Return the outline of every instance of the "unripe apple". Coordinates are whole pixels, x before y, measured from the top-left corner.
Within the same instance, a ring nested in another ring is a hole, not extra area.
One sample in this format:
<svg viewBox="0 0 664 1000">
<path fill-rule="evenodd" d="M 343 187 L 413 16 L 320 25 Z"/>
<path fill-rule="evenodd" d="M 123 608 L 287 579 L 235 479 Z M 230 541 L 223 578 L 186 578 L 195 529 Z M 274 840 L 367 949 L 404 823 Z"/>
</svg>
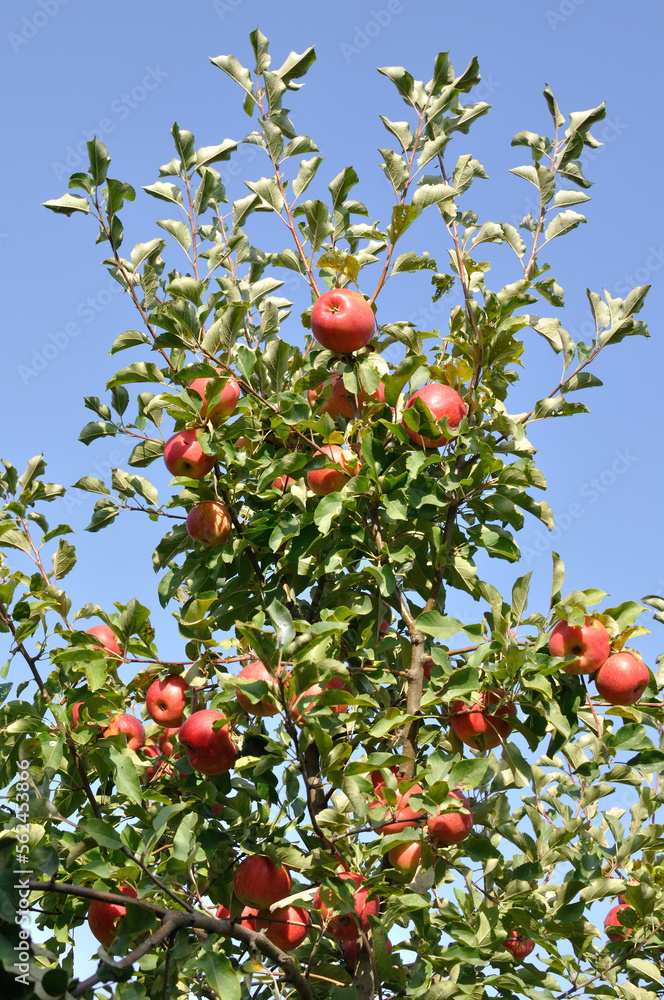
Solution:
<svg viewBox="0 0 664 1000">
<path fill-rule="evenodd" d="M 350 880 L 354 882 L 357 888 L 353 895 L 355 902 L 354 912 L 338 915 L 329 907 L 331 900 L 330 890 L 322 886 L 317 890 L 314 900 L 314 908 L 321 911 L 322 917 L 326 921 L 330 918 L 327 924 L 327 932 L 336 939 L 341 941 L 356 940 L 360 934 L 360 925 L 365 932 L 370 929 L 369 916 L 378 916 L 380 902 L 376 899 L 368 899 L 369 890 L 363 887 L 364 878 L 356 873 L 342 872 L 337 877 L 342 880 Z"/>
<path fill-rule="evenodd" d="M 254 855 L 245 858 L 238 866 L 234 874 L 233 885 L 235 895 L 243 904 L 261 909 L 266 909 L 283 898 L 289 895 L 291 888 L 291 879 L 288 871 L 285 866 L 278 867 L 272 859 L 266 856 Z"/>
<path fill-rule="evenodd" d="M 227 539 L 232 529 L 232 520 L 226 506 L 218 502 L 212 501 L 203 501 L 191 508 L 187 515 L 186 522 L 187 531 L 192 540 L 197 541 L 207 547 L 211 547 L 223 544 Z"/>
<path fill-rule="evenodd" d="M 343 416 L 350 419 L 355 418 L 355 413 L 353 407 L 353 394 L 345 387 L 342 375 L 336 372 L 332 372 L 332 399 L 339 413 Z M 381 382 L 375 392 L 368 396 L 365 390 L 361 389 L 357 395 L 357 400 L 358 410 L 361 412 L 368 399 L 373 400 L 377 400 L 384 404 L 385 400 L 385 385 Z"/>
<path fill-rule="evenodd" d="M 633 928 L 622 925 L 618 918 L 618 913 L 622 910 L 629 908 L 629 904 L 625 903 L 619 903 L 611 909 L 606 916 L 604 924 L 606 933 L 608 938 L 613 941 L 618 941 L 622 940 L 627 936 L 633 934 Z"/>
<path fill-rule="evenodd" d="M 402 794 L 397 792 L 397 801 L 392 813 L 395 821 L 385 823 L 378 827 L 378 832 L 384 835 L 398 833 L 409 827 L 414 827 L 418 825 L 418 819 L 421 814 L 414 811 L 408 803 L 411 795 L 420 795 L 423 791 L 422 785 L 417 783 Z M 374 801 L 373 805 L 385 805 L 383 786 L 378 786 L 376 790 L 378 798 Z"/>
<path fill-rule="evenodd" d="M 431 412 L 435 420 L 439 420 L 446 416 L 450 429 L 456 429 L 467 413 L 467 407 L 460 395 L 451 386 L 437 382 L 432 382 L 426 384 L 414 392 L 406 405 L 405 409 L 410 408 L 418 398 L 424 402 Z M 403 424 L 409 437 L 422 448 L 437 448 L 447 443 L 448 439 L 445 434 L 433 439 L 411 430 L 404 422 Z"/>
<path fill-rule="evenodd" d="M 261 909 L 258 914 L 256 922 L 257 930 L 265 932 L 267 938 L 284 952 L 290 952 L 299 946 L 306 938 L 310 922 L 308 913 L 302 907 L 290 906 L 273 910 Z"/>
<path fill-rule="evenodd" d="M 575 655 L 575 659 L 561 665 L 562 670 L 573 675 L 592 674 L 604 663 L 610 654 L 611 638 L 604 625 L 597 619 L 587 616 L 583 626 L 573 626 L 564 621 L 559 621 L 550 635 L 548 643 L 550 655 L 558 657 Z"/>
<path fill-rule="evenodd" d="M 489 711 L 489 707 L 497 704 L 506 696 L 503 688 L 496 688 L 487 692 L 481 691 L 474 695 L 472 704 L 468 705 L 459 699 L 451 703 L 451 725 L 458 738 L 467 745 L 475 749 L 486 750 L 494 748 L 512 732 L 513 727 L 505 716 L 516 716 L 516 707 L 511 703 L 504 703 L 494 711 Z"/>
<path fill-rule="evenodd" d="M 226 381 L 221 392 L 220 399 L 209 412 L 205 392 L 207 385 L 213 380 L 209 378 L 198 378 L 193 380 L 189 386 L 189 391 L 198 393 L 204 402 L 201 411 L 201 417 L 208 420 L 215 426 L 235 411 L 240 395 L 240 388 L 236 379 L 231 376 Z"/>
<path fill-rule="evenodd" d="M 416 841 L 399 845 L 390 850 L 387 855 L 390 862 L 397 870 L 405 874 L 411 875 L 415 874 L 420 864 L 422 851 L 422 847 L 420 841 Z"/>
<path fill-rule="evenodd" d="M 232 767 L 237 754 L 237 749 L 232 739 L 227 724 L 214 731 L 214 723 L 226 720 L 221 712 L 211 709 L 204 709 L 195 712 L 185 720 L 179 730 L 178 737 L 187 754 L 188 760 L 193 769 L 205 774 L 214 775 L 226 773 Z"/>
<path fill-rule="evenodd" d="M 360 293 L 347 288 L 330 290 L 322 294 L 316 302 L 311 313 L 311 329 L 314 336 L 322 346 L 339 354 L 355 352 L 366 346 L 373 335 L 375 328 L 375 319 L 373 311 L 367 300 Z"/>
<path fill-rule="evenodd" d="M 105 948 L 109 948 L 115 940 L 118 922 L 126 913 L 126 907 L 116 903 L 109 903 L 94 899 L 88 910 L 87 917 L 89 927 L 92 933 Z M 123 885 L 118 888 L 119 893 L 131 898 L 137 898 L 137 891 L 129 886 Z"/>
<path fill-rule="evenodd" d="M 613 705 L 630 705 L 636 703 L 640 698 L 649 682 L 649 670 L 642 660 L 628 649 L 610 655 L 601 666 L 594 679 L 598 692 L 603 699 Z"/>
<path fill-rule="evenodd" d="M 120 713 L 113 718 L 109 726 L 103 733 L 104 737 L 116 736 L 122 733 L 126 734 L 127 738 L 127 748 L 136 751 L 145 744 L 145 730 L 141 722 L 135 717 L 127 713 Z"/>
<path fill-rule="evenodd" d="M 327 466 L 322 468 L 309 471 L 306 475 L 308 487 L 316 494 L 320 496 L 326 496 L 341 489 L 354 473 L 356 462 L 354 454 L 336 445 L 326 445 L 321 449 L 335 464 L 343 466 L 341 470 Z"/>
<path fill-rule="evenodd" d="M 121 649 L 118 644 L 116 635 L 110 627 L 104 624 L 99 624 L 87 629 L 86 633 L 92 635 L 101 642 L 101 646 L 93 646 L 93 650 L 101 650 L 115 656 L 121 656 Z"/>
<path fill-rule="evenodd" d="M 276 715 L 279 710 L 278 706 L 267 699 L 262 699 L 256 703 L 251 701 L 240 689 L 236 689 L 236 697 L 239 704 L 247 714 L 259 717 L 270 717 Z M 256 660 L 248 663 L 238 674 L 238 679 L 247 680 L 257 680 L 264 681 L 272 691 L 276 694 L 278 690 L 277 682 L 261 661 Z"/>
<path fill-rule="evenodd" d="M 535 942 L 514 930 L 502 944 L 507 950 L 511 951 L 515 958 L 521 961 L 534 950 Z"/>
<path fill-rule="evenodd" d="M 201 479 L 209 473 L 215 464 L 215 457 L 205 454 L 199 442 L 197 430 L 193 429 L 179 431 L 168 440 L 165 446 L 163 456 L 167 470 L 174 476 L 184 476 L 195 479 Z"/>
<path fill-rule="evenodd" d="M 146 707 L 149 715 L 156 722 L 165 727 L 179 728 L 183 720 L 183 711 L 186 701 L 189 686 L 182 676 L 170 674 L 164 678 L 155 680 L 148 689 L 146 696 Z"/>
<path fill-rule="evenodd" d="M 449 797 L 460 801 L 461 805 L 467 809 L 467 813 L 446 811 L 427 818 L 427 827 L 431 835 L 439 845 L 448 846 L 462 842 L 472 832 L 473 824 L 473 819 L 468 801 L 462 793 L 456 790 L 450 790 Z"/>
</svg>

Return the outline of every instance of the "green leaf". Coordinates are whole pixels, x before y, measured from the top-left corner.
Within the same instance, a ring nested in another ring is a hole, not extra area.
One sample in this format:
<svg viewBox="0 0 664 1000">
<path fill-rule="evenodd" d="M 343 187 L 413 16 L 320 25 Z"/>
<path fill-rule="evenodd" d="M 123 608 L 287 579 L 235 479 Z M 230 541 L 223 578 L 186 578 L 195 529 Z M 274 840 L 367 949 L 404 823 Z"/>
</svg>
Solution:
<svg viewBox="0 0 664 1000">
<path fill-rule="evenodd" d="M 195 157 L 197 169 L 206 164 L 229 160 L 232 153 L 236 151 L 238 147 L 238 143 L 234 140 L 226 139 L 220 144 L 202 147 L 196 151 Z"/>
<path fill-rule="evenodd" d="M 279 601 L 275 599 L 265 608 L 266 612 L 274 627 L 279 648 L 286 646 L 292 641 L 295 635 L 295 631 L 290 613 Z"/>
<path fill-rule="evenodd" d="M 123 844 L 113 825 L 100 819 L 89 819 L 79 823 L 79 829 L 87 835 L 92 837 L 99 846 L 113 850 L 122 849 Z"/>
<path fill-rule="evenodd" d="M 111 355 L 125 349 L 135 346 L 148 344 L 152 343 L 151 338 L 146 334 L 137 330 L 126 330 L 118 335 L 114 341 L 109 353 Z"/>
<path fill-rule="evenodd" d="M 420 209 L 414 205 L 395 205 L 392 210 L 392 216 L 390 225 L 386 231 L 391 243 L 395 243 L 410 226 L 420 213 Z"/>
<path fill-rule="evenodd" d="M 79 440 L 88 446 L 93 441 L 99 438 L 107 436 L 114 436 L 118 433 L 116 425 L 108 421 L 98 421 L 88 423 L 82 430 L 79 436 Z"/>
<path fill-rule="evenodd" d="M 378 68 L 378 72 L 387 77 L 394 83 L 402 97 L 408 104 L 408 99 L 413 95 L 415 83 L 413 77 L 403 67 L 387 66 Z"/>
<path fill-rule="evenodd" d="M 137 443 L 133 449 L 127 463 L 132 467 L 139 468 L 146 467 L 163 455 L 164 447 L 163 441 L 152 439 L 148 439 Z"/>
<path fill-rule="evenodd" d="M 52 556 L 53 571 L 57 579 L 60 580 L 69 573 L 76 563 L 76 554 L 74 546 L 69 543 L 64 539 L 60 539 L 56 552 Z"/>
<path fill-rule="evenodd" d="M 114 774 L 116 785 L 119 792 L 138 805 L 142 803 L 142 792 L 137 769 L 129 753 L 121 751 L 114 747 L 110 747 L 109 753 L 115 767 Z"/>
<path fill-rule="evenodd" d="M 133 383 L 163 383 L 165 380 L 160 370 L 154 362 L 136 362 L 118 371 L 107 383 L 107 388 L 110 389 L 119 385 Z"/>
<path fill-rule="evenodd" d="M 183 220 L 159 220 L 156 224 L 173 236 L 187 253 L 190 249 L 192 242 L 191 234 L 188 226 Z"/>
<path fill-rule="evenodd" d="M 72 487 L 90 492 L 103 494 L 104 495 L 110 496 L 110 491 L 107 485 L 102 481 L 94 477 L 85 476 L 78 480 Z"/>
<path fill-rule="evenodd" d="M 315 156 L 308 160 L 301 160 L 299 166 L 299 170 L 297 175 L 292 182 L 292 190 L 296 197 L 299 197 L 306 189 L 314 178 L 320 165 L 323 161 L 323 157 Z"/>
<path fill-rule="evenodd" d="M 84 197 L 70 194 L 67 193 L 60 198 L 42 203 L 43 207 L 60 214 L 64 214 L 70 216 L 75 212 L 89 213 L 90 207 L 88 200 Z"/>
<path fill-rule="evenodd" d="M 576 228 L 582 223 L 586 223 L 587 219 L 583 216 L 570 210 L 557 214 L 545 229 L 545 241 L 547 242 Z"/>
<path fill-rule="evenodd" d="M 113 500 L 104 498 L 96 502 L 90 524 L 84 529 L 90 532 L 94 532 L 98 531 L 112 523 L 119 513 L 119 508 Z"/>
<path fill-rule="evenodd" d="M 289 55 L 279 69 L 275 71 L 277 75 L 289 88 L 292 80 L 300 78 L 306 74 L 317 58 L 315 49 L 312 45 L 301 54 L 291 51 Z"/>
<path fill-rule="evenodd" d="M 111 161 L 107 148 L 104 143 L 96 138 L 87 142 L 87 146 L 89 159 L 89 172 L 92 177 L 95 187 L 101 186 L 106 179 L 107 171 Z"/>
<path fill-rule="evenodd" d="M 333 210 L 337 211 L 343 204 L 346 200 L 351 189 L 359 182 L 359 178 L 354 168 L 351 166 L 345 168 L 329 183 L 328 188 L 332 196 L 332 200 Z"/>
<path fill-rule="evenodd" d="M 439 641 L 444 642 L 463 629 L 463 624 L 456 619 L 448 616 L 444 616 L 434 610 L 420 614 L 416 620 L 416 627 L 426 634 L 430 635 Z"/>
<path fill-rule="evenodd" d="M 183 205 L 183 197 L 180 189 L 175 183 L 159 181 L 149 186 L 144 186 L 143 190 L 147 193 L 156 198 L 174 204 Z"/>
<path fill-rule="evenodd" d="M 196 967 L 202 971 L 215 995 L 224 1000 L 241 1000 L 242 972 L 225 955 L 211 951 L 200 955 L 196 959 Z"/>
</svg>

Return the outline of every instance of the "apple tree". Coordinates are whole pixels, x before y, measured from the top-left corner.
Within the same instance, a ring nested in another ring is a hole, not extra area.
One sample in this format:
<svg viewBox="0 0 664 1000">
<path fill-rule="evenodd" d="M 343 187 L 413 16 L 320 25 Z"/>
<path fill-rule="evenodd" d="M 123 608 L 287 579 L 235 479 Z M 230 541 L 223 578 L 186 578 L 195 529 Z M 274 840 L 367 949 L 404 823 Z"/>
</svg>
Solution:
<svg viewBox="0 0 664 1000">
<path fill-rule="evenodd" d="M 649 288 L 637 287 L 624 299 L 587 291 L 596 332 L 592 343 L 575 342 L 559 319 L 565 296 L 545 259 L 548 247 L 586 221 L 580 211 L 590 185 L 578 160 L 605 108 L 563 114 L 548 86 L 542 111 L 548 136 L 524 129 L 512 140 L 532 161 L 512 171 L 536 190 L 540 209 L 514 225 L 479 218 L 471 207 L 474 184 L 487 177 L 480 161 L 454 148 L 490 106 L 471 97 L 481 75 L 475 59 L 457 76 L 447 53 L 437 55 L 428 83 L 395 66 L 379 70 L 396 89 L 380 166 L 394 207 L 382 223 L 353 193 L 359 179 L 352 165 L 322 182 L 322 154 L 284 107 L 316 60 L 313 47 L 273 68 L 266 37 L 251 33 L 253 71 L 228 54 L 211 60 L 239 89 L 263 173 L 245 180 L 247 194 L 229 205 L 218 165 L 236 155 L 236 140 L 200 147 L 187 129 L 172 125 L 174 156 L 140 192 L 168 215 L 130 251 L 123 242 L 123 220 L 137 192 L 110 174 L 105 144 L 89 142 L 89 169 L 71 176 L 67 193 L 45 204 L 52 212 L 90 216 L 109 272 L 122 287 L 134 318 L 109 349 L 130 359 L 84 403 L 94 416 L 80 434 L 84 444 L 124 434 L 135 444 L 126 469 L 113 469 L 110 483 L 87 475 L 71 488 L 91 494 L 90 532 L 117 530 L 116 518 L 142 516 L 165 526 L 153 558 L 159 604 L 176 616 L 182 644 L 175 661 L 162 655 L 150 610 L 139 603 L 74 609 L 62 583 L 77 563 L 69 525 L 48 523 L 48 507 L 66 488 L 47 481 L 41 455 L 21 474 L 6 460 L 0 478 L 0 626 L 11 650 L 2 685 L 0 955 L 3 985 L 19 997 L 250 998 L 526 997 L 537 1000 L 589 997 L 652 1000 L 662 993 L 664 876 L 659 784 L 660 682 L 631 648 L 645 604 L 633 600 L 611 608 L 595 585 L 565 594 L 563 561 L 555 554 L 549 607 L 527 610 L 530 574 L 518 575 L 518 535 L 526 517 L 554 526 L 528 430 L 533 423 L 585 412 L 582 393 L 601 384 L 592 369 L 599 352 L 648 329 L 637 317 Z M 524 413 L 510 413 L 510 391 L 519 378 L 525 337 L 536 331 L 552 350 L 551 391 Z M 384 303 L 383 289 L 396 283 L 450 304 L 445 330 L 424 330 Z M 82 979 L 73 954 L 85 923 L 100 942 L 94 974 Z M 514 564 L 514 584 L 507 596 L 483 578 L 488 556 Z M 513 280 L 495 290 L 482 249 L 499 243 Z M 435 254 L 411 246 L 424 212 L 438 225 Z M 476 621 L 450 616 L 447 597 L 457 591 L 476 600 Z M 283 284 L 295 278 L 310 297 L 310 307 L 296 316 Z M 164 495 L 142 473 L 163 461 L 173 478 Z M 265 238 L 265 213 L 279 218 L 284 243 Z M 10 683 L 18 659 L 30 679 Z"/>
</svg>

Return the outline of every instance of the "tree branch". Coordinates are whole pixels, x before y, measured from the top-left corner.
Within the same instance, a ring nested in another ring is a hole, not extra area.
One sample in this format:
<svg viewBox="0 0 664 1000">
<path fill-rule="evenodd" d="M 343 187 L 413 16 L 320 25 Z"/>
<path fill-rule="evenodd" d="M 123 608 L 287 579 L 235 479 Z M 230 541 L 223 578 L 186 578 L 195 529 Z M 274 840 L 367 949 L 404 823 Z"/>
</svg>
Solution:
<svg viewBox="0 0 664 1000">
<path fill-rule="evenodd" d="M 285 978 L 295 989 L 302 1000 L 313 1000 L 309 983 L 299 971 L 292 956 L 284 952 L 266 938 L 262 932 L 252 931 L 238 923 L 233 919 L 219 919 L 198 911 L 184 914 L 180 911 L 167 909 L 142 899 L 135 899 L 121 894 L 111 893 L 82 886 L 76 886 L 52 880 L 43 881 L 37 880 L 28 880 L 29 890 L 42 893 L 51 892 L 119 904 L 123 906 L 132 905 L 148 909 L 164 921 L 169 920 L 168 931 L 159 937 L 161 941 L 176 929 L 187 926 L 241 941 L 250 948 L 258 950 L 268 959 L 282 969 Z"/>
</svg>

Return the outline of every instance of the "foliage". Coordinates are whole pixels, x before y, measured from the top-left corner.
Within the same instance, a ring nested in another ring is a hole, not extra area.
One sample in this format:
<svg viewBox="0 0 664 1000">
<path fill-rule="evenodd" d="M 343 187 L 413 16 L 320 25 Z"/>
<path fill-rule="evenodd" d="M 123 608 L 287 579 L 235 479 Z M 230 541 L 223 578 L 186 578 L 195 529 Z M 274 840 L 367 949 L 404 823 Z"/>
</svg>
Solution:
<svg viewBox="0 0 664 1000">
<path fill-rule="evenodd" d="M 81 430 L 81 442 L 125 434 L 136 440 L 127 470 L 114 468 L 111 483 L 85 476 L 74 487 L 97 496 L 88 531 L 107 529 L 124 511 L 139 511 L 168 528 L 153 555 L 160 604 L 174 611 L 185 648 L 182 663 L 161 660 L 149 609 L 134 601 L 109 613 L 89 604 L 75 612 L 61 583 L 77 562 L 69 525 L 49 526 L 43 511 L 65 488 L 45 481 L 45 462 L 37 456 L 22 475 L 4 461 L 0 547 L 30 570 L 1 565 L 0 626 L 31 671 L 31 682 L 2 686 L 2 862 L 0 959 L 7 971 L 14 961 L 17 869 L 30 870 L 31 902 L 49 939 L 31 950 L 28 996 L 114 995 L 121 1000 L 164 997 L 389 997 L 654 997 L 661 991 L 662 827 L 652 821 L 659 804 L 661 701 L 655 676 L 639 706 L 595 707 L 582 678 L 566 673 L 547 649 L 548 630 L 559 618 L 577 624 L 607 596 L 593 587 L 563 596 L 563 564 L 555 557 L 550 607 L 527 614 L 529 575 L 517 578 L 509 599 L 477 575 L 477 554 L 518 563 L 517 535 L 527 514 L 554 526 L 528 432 L 533 422 L 586 411 L 572 394 L 602 384 L 590 370 L 601 349 L 648 330 L 638 316 L 649 288 L 637 287 L 624 300 L 588 291 L 596 338 L 577 345 L 553 314 L 565 298 L 542 253 L 586 219 L 575 208 L 590 199 L 579 158 L 605 108 L 563 115 L 547 86 L 553 138 L 521 131 L 512 144 L 529 148 L 532 162 L 512 171 L 538 190 L 539 212 L 515 226 L 481 219 L 467 206 L 472 187 L 487 171 L 468 153 L 450 161 L 448 147 L 490 108 L 466 101 L 481 77 L 476 59 L 457 77 L 446 52 L 438 55 L 427 84 L 398 66 L 381 68 L 407 108 L 407 122 L 380 117 L 390 137 L 381 164 L 394 199 L 390 218 L 381 224 L 352 193 L 359 179 L 352 165 L 320 187 L 321 154 L 312 138 L 299 134 L 283 102 L 314 63 L 313 48 L 272 69 L 266 37 L 253 31 L 254 73 L 228 55 L 211 60 L 240 87 L 254 129 L 242 140 L 261 149 L 266 169 L 231 206 L 216 165 L 234 156 L 235 140 L 197 148 L 193 134 L 173 124 L 174 157 L 143 190 L 176 217 L 158 220 L 159 233 L 124 253 L 121 215 L 136 196 L 131 185 L 109 176 L 110 155 L 99 139 L 88 142 L 89 170 L 71 175 L 68 192 L 45 205 L 57 213 L 93 216 L 108 270 L 134 303 L 140 328 L 119 333 L 109 351 L 134 357 L 108 381 L 106 398 L 85 397 L 94 419 Z M 120 736 L 99 739 L 110 713 L 141 705 L 153 679 L 182 672 L 196 694 L 194 708 L 217 708 L 229 721 L 240 752 L 230 773 L 205 777 L 179 756 L 148 777 L 149 759 Z M 211 915 L 221 903 L 240 916 L 231 881 L 240 857 L 259 852 L 291 868 L 293 901 L 312 912 L 311 934 L 290 959 L 259 933 Z M 310 288 L 312 301 L 336 284 L 360 287 L 376 311 L 376 334 L 368 348 L 341 357 L 318 347 L 304 312 L 304 345 L 282 284 L 292 271 Z M 333 878 L 339 866 L 363 875 L 382 908 L 364 939 L 354 980 L 312 904 L 321 882 L 350 904 L 347 886 Z M 101 949 L 98 973 L 86 984 L 73 980 L 73 936 L 92 899 L 127 882 L 139 890 L 110 953 Z M 517 710 L 514 735 L 491 751 L 472 751 L 450 729 L 451 703 L 497 687 Z M 202 480 L 176 477 L 166 498 L 139 472 L 158 460 L 173 430 L 193 427 L 215 466 Z M 525 337 L 534 329 L 562 359 L 563 373 L 527 413 L 509 413 L 509 390 L 518 379 Z M 386 283 L 424 280 L 434 300 L 450 295 L 448 330 L 423 330 L 377 305 Z M 474 833 L 462 845 L 435 849 L 423 824 L 460 786 L 473 803 Z M 322 465 L 324 443 L 345 444 L 358 458 L 357 472 L 342 489 L 322 498 L 306 490 L 306 473 Z M 194 504 L 212 499 L 230 510 L 234 529 L 225 544 L 210 549 L 191 541 L 183 520 Z M 437 422 L 421 402 L 402 413 L 411 392 L 429 380 L 446 382 L 464 397 L 468 415 L 457 429 Z M 261 680 L 241 684 L 250 702 L 273 699 L 279 712 L 269 721 L 248 715 L 237 702 L 237 664 L 258 658 L 280 682 L 275 693 Z M 398 252 L 397 244 L 424 211 L 438 214 L 447 250 Z M 421 818 L 417 826 L 380 837 L 376 832 L 396 798 L 396 764 Z M 618 648 L 645 629 L 635 624 L 644 605 L 629 602 L 597 612 Z M 608 944 L 591 906 L 623 892 L 630 938 Z M 214 425 L 203 416 L 204 399 L 189 387 L 195 378 L 209 378 L 205 402 L 211 411 L 232 374 L 242 394 L 234 416 Z M 490 264 L 480 259 L 483 243 L 504 244 L 513 257 L 515 280 L 498 291 L 489 287 Z M 351 393 L 370 397 L 350 420 L 322 411 L 334 370 Z M 401 875 L 385 858 L 392 847 L 416 839 L 424 846 L 416 876 Z M 485 611 L 477 622 L 460 622 L 445 613 L 448 592 L 470 593 Z M 277 214 L 290 235 L 285 249 L 260 249 L 260 213 Z M 122 650 L 122 664 L 104 652 L 84 629 L 93 616 L 111 627 Z M 536 962 L 519 963 L 502 945 L 513 930 L 536 941 Z M 337 677 L 344 689 L 326 691 L 295 720 L 292 698 Z M 405 428 L 450 440 L 430 452 L 414 445 Z M 633 798 L 630 812 L 600 803 L 618 789 Z M 383 803 L 375 798 L 370 772 L 383 768 Z M 382 380 L 386 403 L 371 397 Z"/>
</svg>

